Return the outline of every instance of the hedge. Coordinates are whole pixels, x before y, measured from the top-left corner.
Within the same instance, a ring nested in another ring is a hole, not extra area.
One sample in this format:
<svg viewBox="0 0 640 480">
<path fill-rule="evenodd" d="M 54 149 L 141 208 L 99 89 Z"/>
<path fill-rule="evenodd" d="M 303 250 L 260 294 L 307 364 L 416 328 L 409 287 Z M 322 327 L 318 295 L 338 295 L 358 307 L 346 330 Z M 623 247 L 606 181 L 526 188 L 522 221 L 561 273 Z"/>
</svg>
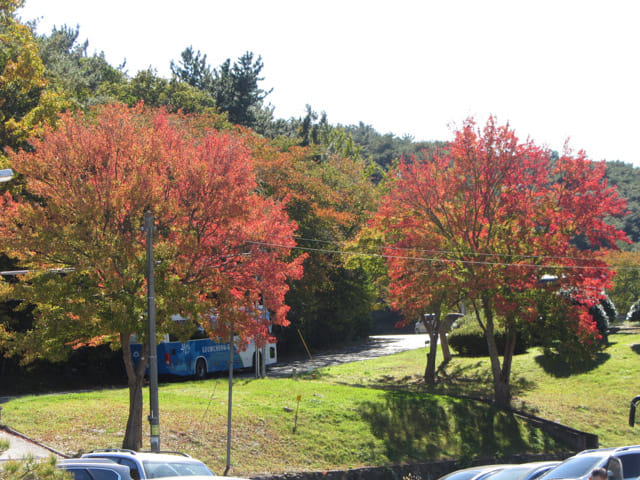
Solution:
<svg viewBox="0 0 640 480">
<path fill-rule="evenodd" d="M 458 322 L 462 325 L 454 330 L 448 335 L 449 345 L 461 356 L 467 356 L 471 357 L 482 356 L 488 356 L 488 348 L 485 336 L 476 319 L 472 317 L 467 317 Z M 504 331 L 500 328 L 496 328 L 495 337 L 498 350 L 501 355 L 504 350 L 506 337 Z M 528 347 L 527 343 L 523 338 L 519 331 L 516 336 L 516 344 L 514 354 L 520 354 L 525 353 Z"/>
</svg>

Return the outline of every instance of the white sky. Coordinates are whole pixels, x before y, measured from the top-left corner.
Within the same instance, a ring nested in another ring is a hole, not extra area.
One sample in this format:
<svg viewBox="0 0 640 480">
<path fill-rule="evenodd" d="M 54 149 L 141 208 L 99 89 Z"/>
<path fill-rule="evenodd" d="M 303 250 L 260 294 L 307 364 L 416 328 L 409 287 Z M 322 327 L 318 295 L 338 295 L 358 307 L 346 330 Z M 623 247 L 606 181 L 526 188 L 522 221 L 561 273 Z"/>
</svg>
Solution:
<svg viewBox="0 0 640 480">
<path fill-rule="evenodd" d="M 267 100 L 276 107 L 275 117 L 302 117 L 307 103 L 317 112 L 326 111 L 331 123 L 351 124 L 361 121 L 382 133 L 410 134 L 417 140 L 450 140 L 452 127 L 471 115 L 483 124 L 489 114 L 496 114 L 500 123 L 509 121 L 521 138 L 531 137 L 537 143 L 560 151 L 568 136 L 573 150 L 584 149 L 591 159 L 620 160 L 640 166 L 640 1 L 541 0 L 529 1 L 437 0 L 339 0 L 127 0 L 28 0 L 20 13 L 24 20 L 40 18 L 39 32 L 49 33 L 54 25 L 80 26 L 80 40 L 89 39 L 89 52 L 102 51 L 114 67 L 126 60 L 130 75 L 151 65 L 164 77 L 171 75 L 169 65 L 189 45 L 207 54 L 210 65 L 217 66 L 227 58 L 236 59 L 247 50 L 263 56 L 263 88 L 274 88 Z"/>
</svg>

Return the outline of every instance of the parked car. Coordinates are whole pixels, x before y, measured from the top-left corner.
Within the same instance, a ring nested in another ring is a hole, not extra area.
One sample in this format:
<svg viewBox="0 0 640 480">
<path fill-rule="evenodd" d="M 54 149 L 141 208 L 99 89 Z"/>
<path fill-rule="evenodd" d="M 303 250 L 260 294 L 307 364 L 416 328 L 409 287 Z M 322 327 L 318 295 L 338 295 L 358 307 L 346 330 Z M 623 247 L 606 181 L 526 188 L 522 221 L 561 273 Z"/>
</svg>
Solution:
<svg viewBox="0 0 640 480">
<path fill-rule="evenodd" d="M 588 480 L 593 469 L 601 467 L 608 471 L 609 480 L 636 480 L 640 475 L 640 446 L 625 446 L 627 447 L 587 450 L 567 459 L 538 479 L 541 480 Z"/>
<path fill-rule="evenodd" d="M 472 467 L 454 471 L 439 478 L 438 480 L 484 480 L 488 475 L 501 470 L 509 465 L 484 465 L 480 466 Z"/>
<path fill-rule="evenodd" d="M 509 465 L 502 469 L 491 473 L 483 478 L 486 480 L 534 480 L 561 463 L 558 461 L 548 461 L 546 462 L 535 462 L 520 464 Z"/>
<path fill-rule="evenodd" d="M 75 480 L 132 480 L 129 468 L 114 462 L 108 459 L 96 458 L 89 458 L 85 459 L 81 458 L 79 459 L 69 459 L 61 460 L 56 463 L 58 467 L 65 470 L 73 475 Z"/>
<path fill-rule="evenodd" d="M 166 453 L 139 452 L 122 449 L 105 449 L 103 450 L 96 450 L 83 455 L 82 458 L 106 458 L 129 468 L 131 479 L 136 480 L 141 480 L 170 477 L 179 477 L 183 476 L 193 477 L 197 476 L 204 477 L 216 476 L 204 463 L 185 454 L 172 452 Z"/>
</svg>

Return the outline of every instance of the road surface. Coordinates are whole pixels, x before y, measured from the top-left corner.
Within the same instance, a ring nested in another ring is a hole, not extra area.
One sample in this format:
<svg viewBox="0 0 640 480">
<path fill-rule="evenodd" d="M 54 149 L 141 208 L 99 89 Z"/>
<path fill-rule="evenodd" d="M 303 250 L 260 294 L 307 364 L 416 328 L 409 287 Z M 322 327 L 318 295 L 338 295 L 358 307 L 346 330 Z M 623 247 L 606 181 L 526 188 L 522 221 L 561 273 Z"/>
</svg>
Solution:
<svg viewBox="0 0 640 480">
<path fill-rule="evenodd" d="M 5 441 L 9 442 L 9 448 L 0 455 L 0 461 L 8 459 L 16 459 L 23 458 L 30 455 L 36 458 L 47 458 L 51 455 L 61 458 L 59 453 L 38 444 L 14 432 L 6 430 L 0 425 L 0 441 Z"/>
<path fill-rule="evenodd" d="M 407 334 L 405 335 L 382 335 L 370 336 L 368 342 L 363 344 L 354 346 L 337 351 L 316 355 L 312 354 L 312 359 L 307 358 L 298 360 L 280 362 L 268 368 L 268 376 L 291 376 L 294 372 L 301 373 L 328 366 L 370 359 L 414 349 L 423 348 L 428 344 L 429 338 L 428 334 Z"/>
</svg>

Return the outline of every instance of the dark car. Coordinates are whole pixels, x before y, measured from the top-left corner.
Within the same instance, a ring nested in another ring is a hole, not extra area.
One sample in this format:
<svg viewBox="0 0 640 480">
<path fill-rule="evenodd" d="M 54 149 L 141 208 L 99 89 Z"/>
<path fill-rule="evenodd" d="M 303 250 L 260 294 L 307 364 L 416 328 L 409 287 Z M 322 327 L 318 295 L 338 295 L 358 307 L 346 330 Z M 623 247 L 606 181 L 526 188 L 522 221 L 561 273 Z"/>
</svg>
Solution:
<svg viewBox="0 0 640 480">
<path fill-rule="evenodd" d="M 539 480 L 588 480 L 594 468 L 606 468 L 610 480 L 636 480 L 640 475 L 640 446 L 626 446 L 628 447 L 597 449 L 584 451 L 566 460 L 539 478 Z"/>
<path fill-rule="evenodd" d="M 101 459 L 97 458 L 91 459 L 68 459 L 62 460 L 57 463 L 58 467 L 65 470 L 73 475 L 75 480 L 132 480 L 130 474 L 129 468 L 107 459 Z"/>
<path fill-rule="evenodd" d="M 502 469 L 494 472 L 484 477 L 484 480 L 534 480 L 541 476 L 559 464 L 559 461 L 549 461 L 545 462 L 534 462 L 521 464 L 509 465 Z"/>
<path fill-rule="evenodd" d="M 438 480 L 484 480 L 488 475 L 501 470 L 509 465 L 483 465 L 481 466 L 472 467 L 454 471 L 439 478 Z"/>
</svg>

